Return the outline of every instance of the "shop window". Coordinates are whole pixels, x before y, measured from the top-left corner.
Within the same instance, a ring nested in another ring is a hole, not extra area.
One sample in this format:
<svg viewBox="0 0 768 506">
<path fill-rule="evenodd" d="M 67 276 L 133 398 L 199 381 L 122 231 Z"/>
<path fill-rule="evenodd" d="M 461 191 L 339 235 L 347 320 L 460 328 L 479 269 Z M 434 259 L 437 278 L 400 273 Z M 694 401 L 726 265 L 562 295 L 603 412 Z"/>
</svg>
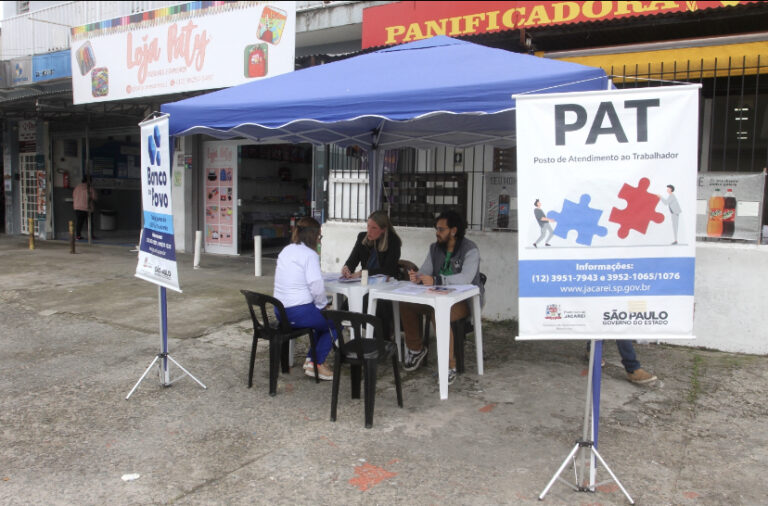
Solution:
<svg viewBox="0 0 768 506">
<path fill-rule="evenodd" d="M 238 196 L 240 202 L 239 239 L 242 252 L 253 246 L 253 237 L 259 235 L 267 251 L 262 252 L 266 255 L 275 254 L 279 248 L 289 242 L 291 230 L 290 226 L 292 221 L 309 213 L 312 147 L 306 144 L 277 144 L 273 145 L 244 145 L 239 147 Z"/>
</svg>

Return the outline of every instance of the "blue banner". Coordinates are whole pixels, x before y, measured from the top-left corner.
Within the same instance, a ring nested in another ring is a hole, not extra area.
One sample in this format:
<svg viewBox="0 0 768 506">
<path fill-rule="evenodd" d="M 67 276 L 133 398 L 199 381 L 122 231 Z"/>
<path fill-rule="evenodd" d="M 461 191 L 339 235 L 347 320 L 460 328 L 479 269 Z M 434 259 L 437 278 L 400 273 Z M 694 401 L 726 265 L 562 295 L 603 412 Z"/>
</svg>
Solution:
<svg viewBox="0 0 768 506">
<path fill-rule="evenodd" d="M 147 253 L 165 260 L 176 261 L 175 252 L 174 236 L 171 234 L 166 234 L 150 230 L 146 228 L 141 238 L 140 251 Z"/>
<path fill-rule="evenodd" d="M 519 288 L 521 297 L 581 297 L 683 295 L 694 295 L 695 258 L 669 257 L 659 258 L 606 259 L 590 260 L 520 260 L 519 265 Z"/>
<path fill-rule="evenodd" d="M 173 216 L 171 215 L 158 213 L 145 210 L 144 213 L 144 227 L 151 230 L 159 232 L 166 233 L 170 235 L 174 235 L 173 220 Z"/>
</svg>

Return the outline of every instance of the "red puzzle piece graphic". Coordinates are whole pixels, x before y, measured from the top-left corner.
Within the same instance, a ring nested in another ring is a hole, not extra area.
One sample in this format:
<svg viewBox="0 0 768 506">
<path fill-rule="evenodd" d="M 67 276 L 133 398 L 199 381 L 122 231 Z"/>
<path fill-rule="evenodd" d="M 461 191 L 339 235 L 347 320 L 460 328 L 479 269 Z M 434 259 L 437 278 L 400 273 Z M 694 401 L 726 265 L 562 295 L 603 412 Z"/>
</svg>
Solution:
<svg viewBox="0 0 768 506">
<path fill-rule="evenodd" d="M 619 224 L 618 236 L 623 239 L 627 237 L 630 230 L 635 230 L 642 234 L 646 233 L 650 221 L 661 224 L 664 220 L 664 215 L 654 211 L 660 199 L 658 195 L 647 192 L 650 182 L 649 178 L 640 178 L 637 188 L 625 183 L 617 195 L 628 202 L 624 210 L 613 207 L 608 221 Z"/>
</svg>

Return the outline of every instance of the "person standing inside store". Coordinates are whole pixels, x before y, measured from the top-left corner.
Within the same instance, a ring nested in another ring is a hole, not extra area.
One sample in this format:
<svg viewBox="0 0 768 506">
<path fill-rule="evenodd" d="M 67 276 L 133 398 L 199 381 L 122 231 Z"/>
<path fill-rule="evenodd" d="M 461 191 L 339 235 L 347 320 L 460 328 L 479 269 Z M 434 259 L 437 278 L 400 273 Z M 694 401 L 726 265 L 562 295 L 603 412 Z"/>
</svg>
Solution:
<svg viewBox="0 0 768 506">
<path fill-rule="evenodd" d="M 97 197 L 95 190 L 88 181 L 88 176 L 83 175 L 81 183 L 77 185 L 73 191 L 73 206 L 76 217 L 76 240 L 82 240 L 81 232 L 84 224 L 88 221 L 93 225 L 92 215 Z M 91 240 L 96 238 L 91 231 Z"/>
<path fill-rule="evenodd" d="M 378 210 L 370 214 L 367 221 L 367 230 L 358 234 L 354 247 L 341 272 L 342 277 L 348 279 L 361 277 L 362 270 L 368 270 L 369 276 L 385 275 L 389 278 L 397 278 L 399 269 L 398 263 L 400 259 L 402 242 L 392 225 L 388 215 L 385 211 Z M 383 300 L 377 304 L 376 315 L 382 320 L 384 336 L 392 335 L 393 317 L 391 302 Z M 364 296 L 363 311 L 367 311 L 368 296 Z M 361 265 L 361 270 L 356 272 L 357 265 Z"/>
<path fill-rule="evenodd" d="M 462 217 L 454 210 L 446 210 L 436 218 L 435 227 L 436 242 L 431 244 L 426 258 L 419 271 L 410 271 L 410 281 L 419 284 L 431 286 L 436 285 L 463 285 L 472 284 L 480 287 L 481 305 L 484 301 L 484 286 L 480 279 L 480 254 L 477 245 L 465 237 L 466 226 Z M 419 315 L 428 314 L 434 320 L 434 311 L 430 306 L 401 302 L 400 307 L 401 322 L 405 331 L 406 353 L 403 368 L 407 371 L 417 370 L 426 356 L 426 349 L 423 344 L 419 322 Z M 451 306 L 450 317 L 451 322 L 467 317 L 471 313 L 467 301 L 461 301 Z M 452 384 L 456 377 L 456 364 L 453 350 L 454 346 L 454 337 L 451 329 L 449 353 L 449 372 L 448 383 Z"/>
<path fill-rule="evenodd" d="M 278 254 L 274 284 L 274 295 L 284 306 L 292 328 L 311 328 L 315 331 L 318 377 L 323 380 L 333 380 L 333 369 L 325 363 L 336 337 L 335 325 L 325 318 L 321 312 L 327 305 L 327 299 L 320 267 L 320 258 L 317 251 L 321 238 L 321 225 L 311 217 L 300 218 L 292 232 L 291 243 Z M 309 349 L 303 368 L 306 375 L 314 378 L 314 366 Z"/>
</svg>

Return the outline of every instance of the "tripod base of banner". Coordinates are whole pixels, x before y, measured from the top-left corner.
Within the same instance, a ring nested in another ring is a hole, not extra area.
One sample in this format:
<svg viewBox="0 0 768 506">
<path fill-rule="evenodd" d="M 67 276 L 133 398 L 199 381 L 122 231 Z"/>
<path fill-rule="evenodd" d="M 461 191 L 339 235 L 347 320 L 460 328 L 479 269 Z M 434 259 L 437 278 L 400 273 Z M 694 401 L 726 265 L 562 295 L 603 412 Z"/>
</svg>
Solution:
<svg viewBox="0 0 768 506">
<path fill-rule="evenodd" d="M 554 483 L 558 479 L 575 490 L 581 492 L 594 492 L 596 487 L 609 482 L 595 483 L 597 471 L 595 457 L 602 464 L 631 504 L 635 504 L 633 500 L 599 453 L 596 447 L 598 434 L 599 409 L 602 350 L 602 341 L 592 339 L 590 344 L 589 361 L 582 439 L 578 440 L 538 498 L 542 500 Z M 559 477 L 570 461 L 572 461 L 575 479 L 575 483 L 571 483 Z M 577 453 L 582 449 L 581 462 L 577 464 Z"/>
<path fill-rule="evenodd" d="M 581 492 L 594 492 L 596 487 L 610 482 L 610 480 L 595 484 L 591 483 L 585 487 L 583 483 L 587 482 L 586 476 L 579 476 L 576 460 L 576 454 L 580 448 L 589 453 L 589 461 L 593 463 L 595 456 L 608 472 L 612 479 L 621 490 L 631 504 L 635 504 L 631 497 L 594 446 L 593 441 L 578 441 L 567 456 L 555 474 L 537 499 L 542 500 L 557 479 L 576 491 Z M 575 483 L 568 482 L 560 476 L 570 461 L 572 461 L 575 478 Z M 593 470 L 589 470 L 590 475 Z"/>
<path fill-rule="evenodd" d="M 180 379 L 185 375 L 188 376 L 204 389 L 208 389 L 205 385 L 190 373 L 167 353 L 158 353 L 155 357 L 126 397 L 127 401 L 148 374 L 154 365 L 157 363 L 161 386 L 168 387 Z M 164 359 L 171 360 L 184 374 L 171 381 L 170 378 L 170 371 Z M 164 368 L 164 363 L 167 366 Z"/>
</svg>

